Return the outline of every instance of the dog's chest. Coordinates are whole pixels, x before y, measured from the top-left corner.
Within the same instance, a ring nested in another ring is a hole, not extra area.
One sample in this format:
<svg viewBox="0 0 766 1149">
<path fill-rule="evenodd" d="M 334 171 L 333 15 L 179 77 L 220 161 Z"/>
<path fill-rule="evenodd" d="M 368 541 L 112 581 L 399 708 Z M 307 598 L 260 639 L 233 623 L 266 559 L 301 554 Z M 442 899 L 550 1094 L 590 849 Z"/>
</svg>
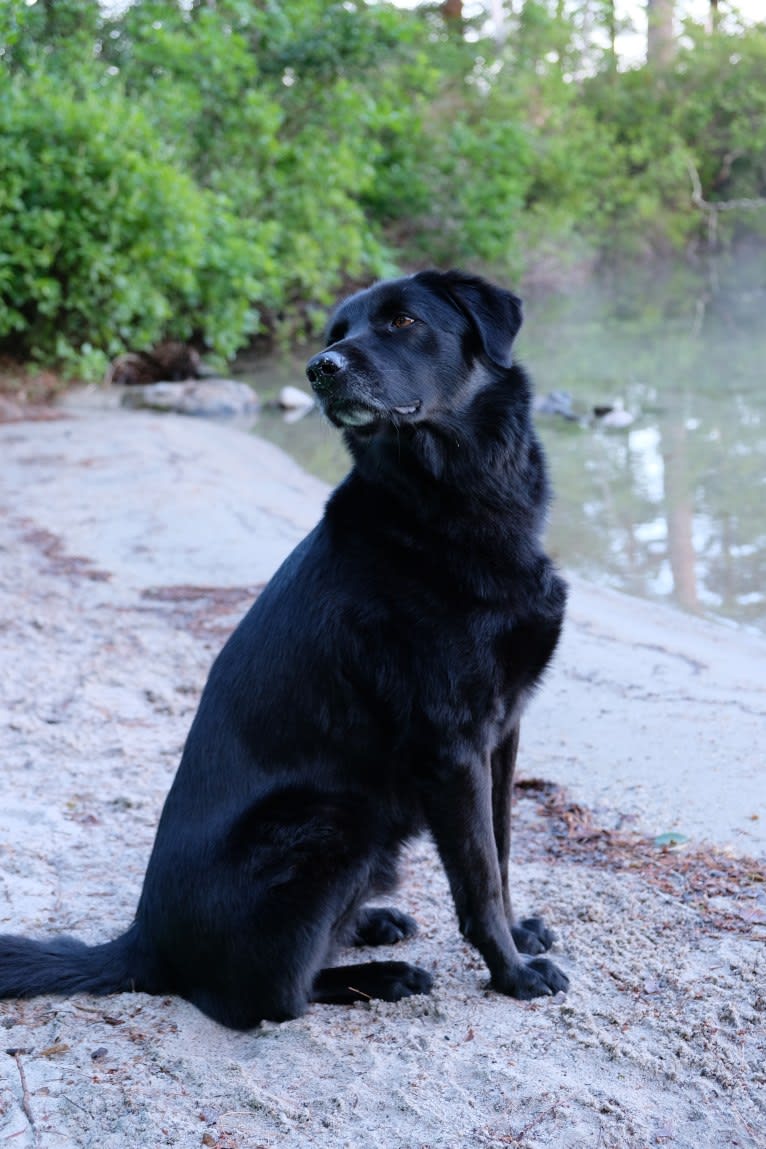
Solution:
<svg viewBox="0 0 766 1149">
<path fill-rule="evenodd" d="M 459 741 L 468 741 L 477 747 L 490 750 L 505 741 L 518 721 L 534 685 L 535 675 L 531 675 L 524 634 L 493 613 L 474 611 L 443 616 L 438 620 L 433 617 L 412 637 L 414 644 L 410 649 L 409 685 L 416 703 L 414 714 L 416 721 L 419 713 L 431 717 L 442 732 Z"/>
</svg>

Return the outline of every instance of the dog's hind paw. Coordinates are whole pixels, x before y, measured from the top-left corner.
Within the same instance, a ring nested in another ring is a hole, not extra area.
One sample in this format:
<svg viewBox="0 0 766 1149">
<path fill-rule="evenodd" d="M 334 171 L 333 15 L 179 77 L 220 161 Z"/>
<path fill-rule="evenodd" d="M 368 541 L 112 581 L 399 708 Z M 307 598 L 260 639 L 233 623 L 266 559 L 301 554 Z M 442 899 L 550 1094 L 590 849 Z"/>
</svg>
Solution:
<svg viewBox="0 0 766 1149">
<path fill-rule="evenodd" d="M 432 975 L 424 969 L 401 962 L 374 963 L 378 966 L 375 976 L 375 983 L 368 982 L 375 992 L 371 992 L 370 996 L 394 1002 L 406 997 L 430 993 L 433 982 Z"/>
<path fill-rule="evenodd" d="M 350 1004 L 354 1002 L 377 999 L 394 1002 L 406 997 L 430 993 L 433 980 L 431 974 L 421 968 L 402 962 L 375 962 L 324 969 L 316 977 L 313 989 L 313 1000 L 329 1004 Z"/>
<path fill-rule="evenodd" d="M 543 919 L 538 917 L 525 918 L 520 922 L 513 925 L 511 931 L 514 942 L 520 953 L 531 955 L 539 955 L 550 949 L 555 939 L 555 934 L 545 926 Z"/>
<path fill-rule="evenodd" d="M 357 917 L 353 944 L 359 946 L 372 946 L 393 944 L 415 935 L 418 927 L 414 918 L 394 908 L 382 907 L 370 907 L 362 910 Z"/>
</svg>

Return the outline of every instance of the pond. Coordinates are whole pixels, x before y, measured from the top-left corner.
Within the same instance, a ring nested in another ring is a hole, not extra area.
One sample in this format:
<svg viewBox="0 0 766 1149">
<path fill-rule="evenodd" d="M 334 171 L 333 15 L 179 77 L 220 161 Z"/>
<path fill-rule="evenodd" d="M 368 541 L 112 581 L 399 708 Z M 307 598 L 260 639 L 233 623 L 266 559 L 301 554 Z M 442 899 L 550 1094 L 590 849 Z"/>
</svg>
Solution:
<svg viewBox="0 0 766 1149">
<path fill-rule="evenodd" d="M 553 391 L 568 391 L 577 420 L 539 413 L 535 418 L 547 451 L 556 493 L 547 534 L 548 549 L 562 567 L 629 593 L 671 602 L 689 610 L 766 631 L 766 257 L 734 257 L 694 273 L 687 268 L 643 269 L 598 285 L 547 298 L 527 298 L 525 324 L 517 342 L 517 357 L 531 372 L 539 400 Z M 312 472 L 334 484 L 347 472 L 348 460 L 338 433 L 315 412 L 290 424 L 276 411 L 263 411 L 254 430 L 282 447 Z M 242 360 L 237 373 L 253 382 L 262 399 L 272 398 L 286 382 L 305 388 L 303 365 L 315 346 L 294 357 Z M 592 409 L 612 406 L 625 412 L 616 428 L 594 415 Z"/>
</svg>

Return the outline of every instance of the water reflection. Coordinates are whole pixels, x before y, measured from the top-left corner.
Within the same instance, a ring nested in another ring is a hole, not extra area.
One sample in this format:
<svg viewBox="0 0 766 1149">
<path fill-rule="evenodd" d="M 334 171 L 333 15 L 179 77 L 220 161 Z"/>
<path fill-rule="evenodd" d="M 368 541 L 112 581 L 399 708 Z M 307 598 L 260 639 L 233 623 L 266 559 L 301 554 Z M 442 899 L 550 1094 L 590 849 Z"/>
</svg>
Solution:
<svg viewBox="0 0 766 1149">
<path fill-rule="evenodd" d="M 579 292 L 570 297 L 530 301 L 517 353 L 533 372 L 538 394 L 567 389 L 577 410 L 586 418 L 594 406 L 617 399 L 636 417 L 628 429 L 608 430 L 592 419 L 584 426 L 554 415 L 537 417 L 548 452 L 556 489 L 547 542 L 562 566 L 631 593 L 671 601 L 688 610 L 712 614 L 766 630 L 766 333 L 762 318 L 766 296 L 766 259 L 719 264 L 717 295 L 711 296 L 708 280 L 680 269 L 657 282 L 656 272 L 607 285 L 607 290 Z M 283 446 L 308 468 L 333 483 L 345 473 L 348 461 L 336 432 L 315 415 L 289 427 L 275 414 L 263 413 L 255 430 Z M 302 356 L 241 365 L 264 398 L 287 382 L 302 384 Z"/>
</svg>

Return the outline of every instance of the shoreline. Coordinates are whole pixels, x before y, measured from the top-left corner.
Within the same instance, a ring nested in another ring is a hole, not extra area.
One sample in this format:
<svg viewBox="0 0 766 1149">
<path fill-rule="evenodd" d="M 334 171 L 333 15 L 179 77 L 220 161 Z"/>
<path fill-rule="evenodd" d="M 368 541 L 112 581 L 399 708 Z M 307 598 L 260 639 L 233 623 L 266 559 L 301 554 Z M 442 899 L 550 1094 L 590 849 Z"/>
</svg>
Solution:
<svg viewBox="0 0 766 1149">
<path fill-rule="evenodd" d="M 568 788 L 576 799 L 601 812 L 611 826 L 619 817 L 652 836 L 676 830 L 692 840 L 766 858 L 766 765 L 759 745 L 766 722 L 766 636 L 596 585 L 564 570 L 571 591 L 564 634 L 552 666 L 523 723 L 521 766 Z M 0 425 L 7 510 L 43 531 L 38 545 L 80 558 L 102 573 L 112 595 L 183 593 L 183 587 L 260 587 L 319 518 L 330 489 L 270 443 L 229 424 L 180 416 L 67 406 L 61 421 Z M 27 442 L 40 446 L 32 455 Z"/>
</svg>

